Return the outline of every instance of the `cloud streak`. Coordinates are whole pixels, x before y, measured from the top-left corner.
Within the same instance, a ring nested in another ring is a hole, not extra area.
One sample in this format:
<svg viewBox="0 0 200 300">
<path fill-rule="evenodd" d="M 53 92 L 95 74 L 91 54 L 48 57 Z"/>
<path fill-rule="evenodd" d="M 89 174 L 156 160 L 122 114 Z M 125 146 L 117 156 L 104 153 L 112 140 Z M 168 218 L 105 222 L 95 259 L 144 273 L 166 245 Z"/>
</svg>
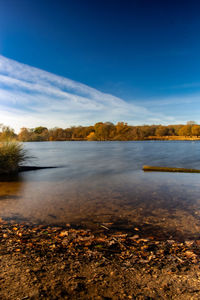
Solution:
<svg viewBox="0 0 200 300">
<path fill-rule="evenodd" d="M 18 130 L 23 126 L 30 127 L 34 127 L 41 125 L 49 127 L 59 126 L 64 128 L 74 125 L 87 125 L 95 123 L 99 121 L 110 121 L 115 123 L 119 121 L 126 121 L 131 124 L 154 123 L 166 123 L 174 119 L 161 113 L 154 113 L 142 106 L 127 102 L 115 96 L 101 92 L 84 84 L 26 65 L 17 62 L 0 55 L 0 104 L 1 122 L 11 126 Z"/>
</svg>

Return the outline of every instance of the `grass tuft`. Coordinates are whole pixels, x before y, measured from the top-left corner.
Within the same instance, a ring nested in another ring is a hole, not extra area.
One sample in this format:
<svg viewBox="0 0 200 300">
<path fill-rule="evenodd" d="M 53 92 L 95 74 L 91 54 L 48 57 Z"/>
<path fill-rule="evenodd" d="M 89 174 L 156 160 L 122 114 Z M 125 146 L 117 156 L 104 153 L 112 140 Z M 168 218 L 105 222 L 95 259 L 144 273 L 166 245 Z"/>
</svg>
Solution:
<svg viewBox="0 0 200 300">
<path fill-rule="evenodd" d="M 29 159 L 29 157 L 26 150 L 24 150 L 23 145 L 19 143 L 16 141 L 11 140 L 11 141 L 0 142 L 0 174 L 8 174 L 15 173 L 17 172 L 20 165 L 28 159 Z"/>
</svg>

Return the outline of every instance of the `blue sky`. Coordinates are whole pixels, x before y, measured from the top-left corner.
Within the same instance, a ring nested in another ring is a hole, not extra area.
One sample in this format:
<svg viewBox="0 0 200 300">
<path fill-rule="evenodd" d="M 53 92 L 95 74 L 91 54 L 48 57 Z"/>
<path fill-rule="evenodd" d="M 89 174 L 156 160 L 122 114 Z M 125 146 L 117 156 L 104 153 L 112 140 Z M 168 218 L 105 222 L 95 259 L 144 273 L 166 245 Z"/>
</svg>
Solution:
<svg viewBox="0 0 200 300">
<path fill-rule="evenodd" d="M 114 0 L 101 1 L 83 0 L 64 1 L 42 0 L 0 0 L 0 104 L 1 122 L 11 126 L 18 130 L 21 126 L 34 127 L 40 125 L 51 127 L 57 126 L 66 127 L 72 125 L 87 125 L 100 121 L 126 121 L 131 124 L 167 124 L 184 123 L 192 119 L 200 124 L 200 1 L 160 1 L 126 0 L 122 1 Z"/>
</svg>

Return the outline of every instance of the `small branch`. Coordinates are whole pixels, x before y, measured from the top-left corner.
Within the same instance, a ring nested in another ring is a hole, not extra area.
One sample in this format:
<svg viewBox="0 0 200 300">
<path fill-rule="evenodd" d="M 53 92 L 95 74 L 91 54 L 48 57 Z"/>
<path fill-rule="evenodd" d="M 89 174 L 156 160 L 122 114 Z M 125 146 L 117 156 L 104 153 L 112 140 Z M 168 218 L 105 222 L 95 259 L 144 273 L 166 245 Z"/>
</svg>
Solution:
<svg viewBox="0 0 200 300">
<path fill-rule="evenodd" d="M 170 167 L 166 167 L 150 166 L 144 165 L 143 167 L 143 171 L 150 171 L 167 172 L 176 172 L 193 173 L 200 173 L 200 170 L 198 169 L 194 169 L 180 168 Z"/>
</svg>

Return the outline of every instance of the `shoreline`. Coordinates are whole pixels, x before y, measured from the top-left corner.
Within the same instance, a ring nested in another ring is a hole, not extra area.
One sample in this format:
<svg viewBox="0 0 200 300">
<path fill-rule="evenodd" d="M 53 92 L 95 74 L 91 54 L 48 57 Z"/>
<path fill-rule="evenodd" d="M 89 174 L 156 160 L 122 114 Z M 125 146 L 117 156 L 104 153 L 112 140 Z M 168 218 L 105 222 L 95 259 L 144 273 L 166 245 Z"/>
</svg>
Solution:
<svg viewBox="0 0 200 300">
<path fill-rule="evenodd" d="M 163 136 L 161 137 L 151 136 L 144 139 L 147 140 L 159 140 L 174 141 L 199 141 L 200 139 L 200 137 L 192 136 L 194 137 L 182 136 Z"/>
<path fill-rule="evenodd" d="M 194 137 L 182 136 L 159 136 L 161 137 L 155 136 L 151 136 L 141 139 L 133 139 L 127 140 L 117 139 L 111 140 L 113 139 L 99 140 L 90 140 L 82 138 L 65 139 L 55 140 L 34 141 L 26 141 L 21 143 L 36 143 L 55 142 L 70 142 L 68 141 L 77 142 L 83 141 L 82 142 L 121 142 L 140 141 L 157 141 L 155 140 L 162 141 L 200 141 L 200 137 L 192 136 Z M 19 142 L 21 142 L 20 140 Z"/>
<path fill-rule="evenodd" d="M 177 241 L 173 240 L 157 240 L 155 236 L 144 237 L 137 227 L 132 232 L 116 231 L 109 231 L 109 224 L 103 225 L 97 232 L 90 229 L 75 228 L 68 224 L 64 226 L 32 225 L 25 223 L 11 223 L 1 220 L 0 225 L 0 260 L 1 264 L 0 275 L 0 298 L 5 299 L 131 299 L 157 299 L 199 299 L 200 295 L 199 279 L 200 275 L 200 240 Z"/>
</svg>

